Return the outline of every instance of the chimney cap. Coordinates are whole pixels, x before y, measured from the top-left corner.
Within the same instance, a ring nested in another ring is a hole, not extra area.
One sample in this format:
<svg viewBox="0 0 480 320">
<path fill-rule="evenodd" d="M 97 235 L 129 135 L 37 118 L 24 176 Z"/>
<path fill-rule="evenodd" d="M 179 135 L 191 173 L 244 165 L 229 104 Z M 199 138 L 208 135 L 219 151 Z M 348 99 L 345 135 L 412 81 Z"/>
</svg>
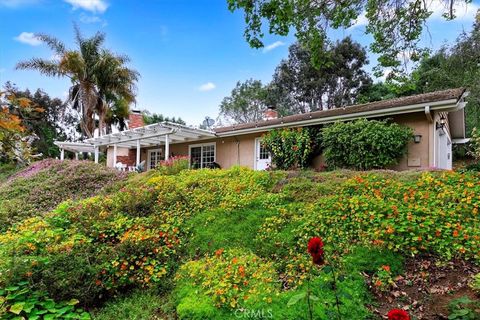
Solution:
<svg viewBox="0 0 480 320">
<path fill-rule="evenodd" d="M 141 114 L 141 110 L 137 109 L 131 109 L 131 113 L 136 114 Z"/>
</svg>

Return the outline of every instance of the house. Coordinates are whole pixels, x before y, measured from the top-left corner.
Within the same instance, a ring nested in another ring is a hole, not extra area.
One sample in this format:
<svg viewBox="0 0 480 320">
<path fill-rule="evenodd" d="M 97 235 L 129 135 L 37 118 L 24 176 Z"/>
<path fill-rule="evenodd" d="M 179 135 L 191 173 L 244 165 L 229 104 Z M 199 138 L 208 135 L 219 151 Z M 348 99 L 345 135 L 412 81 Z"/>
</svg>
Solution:
<svg viewBox="0 0 480 320">
<path fill-rule="evenodd" d="M 65 151 L 77 152 L 94 152 L 97 163 L 100 151 L 107 153 L 107 166 L 112 167 L 117 163 L 133 166 L 145 161 L 147 170 L 153 168 L 161 161 L 171 156 L 188 155 L 192 167 L 201 168 L 211 166 L 215 161 L 223 168 L 239 165 L 261 170 L 266 168 L 270 162 L 270 156 L 261 143 L 262 135 L 270 130 L 279 128 L 302 127 L 326 124 L 338 121 L 347 121 L 360 118 L 379 119 L 388 118 L 397 123 L 411 127 L 414 131 L 414 137 L 408 146 L 408 152 L 393 169 L 402 170 L 434 167 L 444 169 L 452 169 L 452 143 L 466 143 L 464 114 L 466 91 L 462 88 L 457 88 L 376 102 L 282 117 L 277 117 L 275 110 L 268 110 L 263 121 L 216 128 L 212 130 L 204 130 L 167 122 L 144 126 L 142 115 L 137 110 L 131 113 L 129 121 L 129 130 L 89 139 L 81 143 L 63 142 L 55 142 L 61 148 L 62 160 Z M 319 155 L 314 161 L 314 167 L 321 167 L 323 158 Z"/>
</svg>

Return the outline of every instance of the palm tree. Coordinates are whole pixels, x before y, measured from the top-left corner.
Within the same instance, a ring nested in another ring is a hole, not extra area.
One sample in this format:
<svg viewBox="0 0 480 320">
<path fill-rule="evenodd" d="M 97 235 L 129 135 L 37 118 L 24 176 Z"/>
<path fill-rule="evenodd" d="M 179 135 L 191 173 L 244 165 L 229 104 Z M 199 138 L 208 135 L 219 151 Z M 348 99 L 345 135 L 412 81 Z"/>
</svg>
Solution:
<svg viewBox="0 0 480 320">
<path fill-rule="evenodd" d="M 115 55 L 102 47 L 105 40 L 105 34 L 100 32 L 89 38 L 84 38 L 77 26 L 74 26 L 76 43 L 79 49 L 73 50 L 67 50 L 64 44 L 56 38 L 45 34 L 36 34 L 37 37 L 51 48 L 58 59 L 49 59 L 33 58 L 27 61 L 19 62 L 15 68 L 20 69 L 32 69 L 49 76 L 70 78 L 72 84 L 69 90 L 69 100 L 74 108 L 81 114 L 80 126 L 83 133 L 88 138 L 93 137 L 96 126 L 96 116 L 98 116 L 99 135 L 104 134 L 105 117 L 114 99 L 123 99 L 129 103 L 135 102 L 135 83 L 138 79 L 139 75 L 137 71 L 128 68 L 124 65 L 130 60 L 126 57 Z"/>
<path fill-rule="evenodd" d="M 116 121 L 121 122 L 117 116 L 121 115 L 124 117 L 128 116 L 129 110 L 128 106 L 135 101 L 135 84 L 138 80 L 139 75 L 137 71 L 125 67 L 125 64 L 129 62 L 129 58 L 125 56 L 116 56 L 107 50 L 103 50 L 96 66 L 96 81 L 99 92 L 99 99 L 97 105 L 96 111 L 99 117 L 99 131 L 103 134 L 106 121 L 107 114 L 110 114 L 110 120 L 116 118 Z"/>
</svg>

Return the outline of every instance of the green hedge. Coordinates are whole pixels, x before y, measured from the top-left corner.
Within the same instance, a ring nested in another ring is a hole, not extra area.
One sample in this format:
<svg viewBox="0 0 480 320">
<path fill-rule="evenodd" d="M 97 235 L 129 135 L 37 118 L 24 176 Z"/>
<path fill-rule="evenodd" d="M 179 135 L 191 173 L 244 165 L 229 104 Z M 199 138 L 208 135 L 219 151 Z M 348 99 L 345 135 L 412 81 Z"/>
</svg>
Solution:
<svg viewBox="0 0 480 320">
<path fill-rule="evenodd" d="M 412 130 L 399 124 L 382 121 L 361 119 L 350 122 L 338 122 L 323 129 L 322 132 L 322 142 L 324 149 L 324 155 L 328 166 L 335 168 L 348 168 L 360 170 L 365 170 L 386 168 L 397 163 L 399 159 L 406 153 L 408 143 L 412 138 Z"/>
</svg>

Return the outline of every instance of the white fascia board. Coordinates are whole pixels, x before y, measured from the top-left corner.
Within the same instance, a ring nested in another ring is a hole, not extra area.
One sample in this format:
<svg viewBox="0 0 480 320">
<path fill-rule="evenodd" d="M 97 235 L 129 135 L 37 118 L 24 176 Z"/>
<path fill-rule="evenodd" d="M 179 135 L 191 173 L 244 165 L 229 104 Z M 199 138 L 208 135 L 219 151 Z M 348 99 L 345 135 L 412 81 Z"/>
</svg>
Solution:
<svg viewBox="0 0 480 320">
<path fill-rule="evenodd" d="M 458 108 L 457 99 L 452 99 L 431 103 L 425 103 L 377 110 L 348 114 L 312 119 L 277 124 L 252 128 L 234 130 L 217 134 L 218 137 L 224 137 L 240 135 L 267 131 L 273 129 L 287 127 L 299 127 L 331 123 L 337 121 L 345 121 L 354 120 L 360 118 L 367 118 L 387 116 L 410 113 L 423 112 L 425 111 L 425 106 L 429 106 L 431 111 L 451 111 Z"/>
</svg>

